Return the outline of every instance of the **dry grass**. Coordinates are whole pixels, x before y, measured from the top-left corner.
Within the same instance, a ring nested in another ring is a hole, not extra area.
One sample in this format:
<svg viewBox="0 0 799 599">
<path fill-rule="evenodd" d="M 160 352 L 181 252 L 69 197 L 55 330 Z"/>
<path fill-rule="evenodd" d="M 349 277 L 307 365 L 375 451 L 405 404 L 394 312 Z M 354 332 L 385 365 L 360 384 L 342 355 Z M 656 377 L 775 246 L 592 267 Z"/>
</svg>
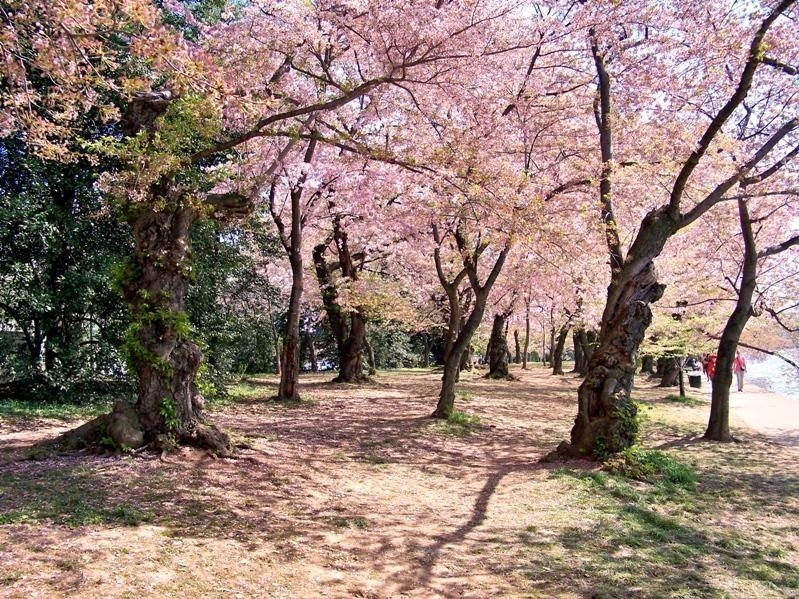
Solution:
<svg viewBox="0 0 799 599">
<path fill-rule="evenodd" d="M 236 460 L 215 459 L 186 449 L 162 462 L 153 457 L 65 455 L 23 460 L 31 443 L 58 430 L 59 423 L 33 429 L 0 423 L 0 596 L 16 597 L 532 597 L 799 597 L 798 455 L 743 428 L 735 431 L 744 442 L 722 446 L 698 441 L 707 417 L 707 405 L 683 405 L 665 400 L 663 389 L 637 389 L 645 418 L 642 443 L 694 468 L 699 480 L 695 490 L 667 484 L 636 482 L 601 472 L 594 464 L 543 465 L 537 460 L 568 435 L 575 408 L 576 379 L 534 369 L 513 382 L 465 378 L 456 408 L 480 419 L 444 424 L 425 418 L 433 411 L 440 375 L 418 372 L 380 374 L 375 383 L 360 387 L 329 384 L 322 375 L 303 379 L 303 402 L 293 406 L 264 401 L 275 392 L 275 381 L 265 377 L 238 389 L 240 400 L 218 409 L 213 418 L 251 444 Z"/>
</svg>

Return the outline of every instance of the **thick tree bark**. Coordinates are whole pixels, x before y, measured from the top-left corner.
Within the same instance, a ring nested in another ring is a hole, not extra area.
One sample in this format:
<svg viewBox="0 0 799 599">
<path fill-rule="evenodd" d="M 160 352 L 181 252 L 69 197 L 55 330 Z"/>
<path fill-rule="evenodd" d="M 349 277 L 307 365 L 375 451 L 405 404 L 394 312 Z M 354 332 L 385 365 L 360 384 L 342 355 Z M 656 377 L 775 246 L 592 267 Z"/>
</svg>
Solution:
<svg viewBox="0 0 799 599">
<path fill-rule="evenodd" d="M 305 331 L 303 335 L 305 350 L 307 355 L 307 359 L 310 365 L 310 370 L 315 373 L 319 370 L 314 337 L 312 333 Z"/>
<path fill-rule="evenodd" d="M 124 296 L 131 307 L 133 326 L 129 337 L 128 350 L 132 364 L 138 376 L 138 397 L 134 408 L 143 434 L 142 441 L 163 448 L 174 442 L 206 445 L 209 439 L 202 417 L 203 399 L 193 381 L 202 359 L 198 346 L 187 339 L 185 304 L 190 268 L 189 228 L 198 216 L 193 208 L 179 208 L 162 212 L 145 212 L 132 221 L 135 246 L 134 260 L 129 272 L 133 275 L 124 285 Z M 227 437 L 220 433 L 219 444 L 211 443 L 211 450 L 224 451 L 229 450 Z"/>
<path fill-rule="evenodd" d="M 642 356 L 641 363 L 641 367 L 640 374 L 646 374 L 653 375 L 655 372 L 655 362 L 654 358 L 651 354 L 647 354 Z"/>
<path fill-rule="evenodd" d="M 429 333 L 423 331 L 422 335 L 423 341 L 423 353 L 421 363 L 423 368 L 429 368 L 430 364 L 430 355 L 431 349 L 430 338 Z"/>
<path fill-rule="evenodd" d="M 303 272 L 301 252 L 299 247 L 293 248 L 290 261 L 292 272 L 292 286 L 288 308 L 286 330 L 283 340 L 283 344 L 281 364 L 281 377 L 278 390 L 278 399 L 282 400 L 295 401 L 299 400 L 299 329 L 300 312 L 303 289 Z"/>
<path fill-rule="evenodd" d="M 592 355 L 596 347 L 596 343 L 597 335 L 595 331 L 586 329 L 582 327 L 576 331 L 576 343 L 580 348 L 581 359 L 580 361 L 579 368 L 576 367 L 577 372 L 584 377 L 588 372 L 588 365 Z"/>
<path fill-rule="evenodd" d="M 680 362 L 679 358 L 669 357 L 664 360 L 664 368 L 659 386 L 662 387 L 673 387 L 678 385 L 679 381 L 680 366 Z"/>
<path fill-rule="evenodd" d="M 729 396 L 733 375 L 733 363 L 740 337 L 752 313 L 752 301 L 757 281 L 757 265 L 758 255 L 751 221 L 745 199 L 738 199 L 739 217 L 744 244 L 744 259 L 741 283 L 735 308 L 729 318 L 722 333 L 717 352 L 715 375 L 712 382 L 711 408 L 708 425 L 704 437 L 709 440 L 724 442 L 733 441 L 729 427 Z"/>
<path fill-rule="evenodd" d="M 514 336 L 515 352 L 513 360 L 513 364 L 521 364 L 521 350 L 519 333 L 518 329 L 514 329 Z"/>
<path fill-rule="evenodd" d="M 488 362 L 489 366 L 489 371 L 486 375 L 487 378 L 507 378 L 509 374 L 507 357 L 508 351 L 507 340 L 504 333 L 506 320 L 509 314 L 503 313 L 497 313 L 494 317 L 489 345 L 490 349 Z"/>
<path fill-rule="evenodd" d="M 572 371 L 574 373 L 580 373 L 582 368 L 584 368 L 587 361 L 585 358 L 579 336 L 579 330 L 575 330 L 572 334 L 573 345 L 574 349 L 574 367 Z"/>
<path fill-rule="evenodd" d="M 654 373 L 656 377 L 662 378 L 666 372 L 668 365 L 668 359 L 664 356 L 659 356 L 655 361 L 655 371 Z"/>
<path fill-rule="evenodd" d="M 472 371 L 472 363 L 474 351 L 474 346 L 470 343 L 464 351 L 461 356 L 459 371 Z"/>
<path fill-rule="evenodd" d="M 652 318 L 649 304 L 662 297 L 664 286 L 657 283 L 657 275 L 653 264 L 649 263 L 648 268 L 630 280 L 622 295 L 626 300 L 613 319 L 604 325 L 600 336 L 599 345 L 590 358 L 588 374 L 578 390 L 578 412 L 571 434 L 571 442 L 561 444 L 554 454 L 563 457 L 591 456 L 611 454 L 621 451 L 634 443 L 638 433 L 637 410 L 630 397 L 636 366 L 636 354 Z"/>
<path fill-rule="evenodd" d="M 564 325 L 558 333 L 557 340 L 553 352 L 553 375 L 564 375 L 563 366 L 563 354 L 567 337 L 570 327 L 569 325 Z"/>
<path fill-rule="evenodd" d="M 359 312 L 352 312 L 350 315 L 350 322 L 349 333 L 344 343 L 340 356 L 339 373 L 333 382 L 343 382 L 350 383 L 357 382 L 363 379 L 363 351 L 365 344 L 366 320 Z"/>
<path fill-rule="evenodd" d="M 330 238 L 314 247 L 312 255 L 323 304 L 328 321 L 338 352 L 341 353 L 347 334 L 347 327 L 345 319 L 337 300 L 338 296 L 333 276 L 333 269 L 327 261 L 325 254 L 330 241 Z"/>
<path fill-rule="evenodd" d="M 269 320 L 274 352 L 275 366 L 275 375 L 281 375 L 281 347 L 280 338 L 273 314 L 273 308 L 271 299 L 267 293 L 267 315 Z"/>
</svg>

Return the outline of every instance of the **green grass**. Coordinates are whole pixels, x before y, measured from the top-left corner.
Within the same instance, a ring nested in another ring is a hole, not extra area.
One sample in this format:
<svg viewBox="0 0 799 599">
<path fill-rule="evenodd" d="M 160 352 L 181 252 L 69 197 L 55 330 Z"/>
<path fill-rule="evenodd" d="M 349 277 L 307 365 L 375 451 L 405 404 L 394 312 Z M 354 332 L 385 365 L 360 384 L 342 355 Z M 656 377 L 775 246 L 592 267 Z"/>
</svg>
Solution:
<svg viewBox="0 0 799 599">
<path fill-rule="evenodd" d="M 690 491 L 695 490 L 697 481 L 696 472 L 690 467 L 678 461 L 666 453 L 655 450 L 646 450 L 634 445 L 619 455 L 612 458 L 607 462 L 605 467 L 609 472 L 640 481 L 663 484 L 680 488 Z"/>
<path fill-rule="evenodd" d="M 333 516 L 328 518 L 328 521 L 335 526 L 341 528 L 350 528 L 365 529 L 369 527 L 369 523 L 367 519 L 362 517 L 347 517 Z"/>
<path fill-rule="evenodd" d="M 665 400 L 670 402 L 679 403 L 684 405 L 693 407 L 696 406 L 703 405 L 703 402 L 693 397 L 688 395 L 684 396 L 680 396 L 679 394 L 670 394 L 665 397 Z"/>
<path fill-rule="evenodd" d="M 718 587 L 714 577 L 719 575 L 737 579 L 740 596 L 794 596 L 784 592 L 799 588 L 799 567 L 782 558 L 784 552 L 770 539 L 741 533 L 734 527 L 723 527 L 707 522 L 708 516 L 718 512 L 729 503 L 729 491 L 713 488 L 724 480 L 698 475 L 695 468 L 680 461 L 668 452 L 633 447 L 612 459 L 603 471 L 560 468 L 551 471 L 555 478 L 571 482 L 570 501 L 573 506 L 584 505 L 585 517 L 574 519 L 552 539 L 539 542 L 528 530 L 523 534 L 530 551 L 530 577 L 555 576 L 564 584 L 573 576 L 575 564 L 579 564 L 587 596 L 610 597 L 717 598 L 733 597 Z M 569 551 L 569 566 L 553 568 L 547 544 L 553 542 Z"/>
<path fill-rule="evenodd" d="M 436 422 L 435 427 L 439 433 L 450 436 L 464 437 L 469 435 L 479 427 L 480 423 L 480 419 L 478 416 L 458 411 L 453 411 L 446 420 L 441 420 Z"/>
<path fill-rule="evenodd" d="M 100 414 L 110 411 L 113 402 L 110 398 L 77 404 L 33 401 L 34 400 L 6 399 L 0 400 L 0 418 L 15 420 L 51 419 L 64 421 L 75 420 L 88 420 Z"/>
</svg>

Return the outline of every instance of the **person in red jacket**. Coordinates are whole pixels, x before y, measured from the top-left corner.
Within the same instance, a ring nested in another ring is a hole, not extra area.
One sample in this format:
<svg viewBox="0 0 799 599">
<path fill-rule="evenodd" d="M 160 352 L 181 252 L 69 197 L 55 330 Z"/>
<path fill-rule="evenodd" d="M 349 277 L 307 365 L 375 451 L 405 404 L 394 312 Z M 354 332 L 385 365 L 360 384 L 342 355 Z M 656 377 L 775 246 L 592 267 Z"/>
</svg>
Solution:
<svg viewBox="0 0 799 599">
<path fill-rule="evenodd" d="M 744 357 L 740 355 L 740 353 L 736 350 L 736 356 L 733 363 L 733 371 L 735 374 L 737 381 L 738 391 L 743 392 L 744 374 L 746 370 L 746 363 Z"/>
<path fill-rule="evenodd" d="M 717 357 L 714 353 L 708 356 L 707 361 L 705 368 L 708 380 L 712 382 L 715 374 L 715 370 Z"/>
</svg>

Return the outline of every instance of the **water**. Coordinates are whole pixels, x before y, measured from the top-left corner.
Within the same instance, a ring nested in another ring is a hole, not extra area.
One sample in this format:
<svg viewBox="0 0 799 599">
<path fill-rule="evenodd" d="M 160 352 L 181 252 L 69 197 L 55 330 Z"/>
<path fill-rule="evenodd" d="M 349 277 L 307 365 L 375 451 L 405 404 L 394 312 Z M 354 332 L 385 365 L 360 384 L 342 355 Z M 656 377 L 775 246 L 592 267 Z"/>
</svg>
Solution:
<svg viewBox="0 0 799 599">
<path fill-rule="evenodd" d="M 771 392 L 779 393 L 799 401 L 799 370 L 779 358 L 772 356 L 764 356 L 760 358 L 747 356 L 747 370 L 745 380 Z M 792 361 L 799 361 L 799 350 L 795 350 L 786 354 Z"/>
</svg>

